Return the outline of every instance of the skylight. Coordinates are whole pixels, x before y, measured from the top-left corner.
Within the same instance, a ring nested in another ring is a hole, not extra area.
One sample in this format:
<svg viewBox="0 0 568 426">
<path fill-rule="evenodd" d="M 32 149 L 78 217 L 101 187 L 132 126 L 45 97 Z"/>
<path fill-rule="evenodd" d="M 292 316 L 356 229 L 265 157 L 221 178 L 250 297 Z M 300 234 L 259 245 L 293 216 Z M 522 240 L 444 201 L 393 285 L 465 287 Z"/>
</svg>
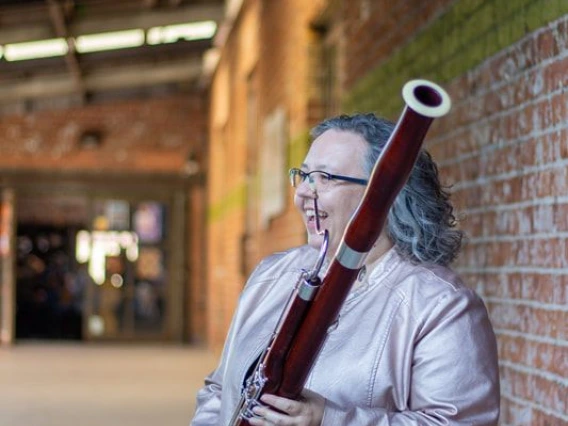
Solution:
<svg viewBox="0 0 568 426">
<path fill-rule="evenodd" d="M 152 27 L 146 32 L 142 29 L 135 29 L 113 32 L 83 35 L 76 37 L 73 41 L 78 53 L 89 53 L 120 49 L 139 47 L 145 44 L 154 45 L 172 43 L 182 40 L 187 41 L 209 39 L 213 37 L 217 27 L 215 21 L 203 21 L 191 23 Z M 63 38 L 51 39 L 0 45 L 0 59 L 4 58 L 8 61 L 16 61 L 63 56 L 68 53 L 68 42 Z"/>
</svg>

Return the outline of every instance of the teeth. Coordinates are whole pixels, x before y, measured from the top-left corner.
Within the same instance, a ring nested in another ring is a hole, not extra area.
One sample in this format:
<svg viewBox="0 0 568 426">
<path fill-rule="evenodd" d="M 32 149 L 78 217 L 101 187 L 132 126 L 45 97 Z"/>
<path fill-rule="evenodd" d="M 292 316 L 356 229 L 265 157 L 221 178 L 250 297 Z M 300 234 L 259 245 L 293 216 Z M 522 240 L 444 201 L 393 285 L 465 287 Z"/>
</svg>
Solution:
<svg viewBox="0 0 568 426">
<path fill-rule="evenodd" d="M 315 216 L 315 210 L 311 209 L 307 209 L 306 208 L 305 213 L 308 219 L 313 219 Z M 327 214 L 323 212 L 320 211 L 319 214 L 319 218 L 321 219 L 325 219 L 327 216 Z"/>
</svg>

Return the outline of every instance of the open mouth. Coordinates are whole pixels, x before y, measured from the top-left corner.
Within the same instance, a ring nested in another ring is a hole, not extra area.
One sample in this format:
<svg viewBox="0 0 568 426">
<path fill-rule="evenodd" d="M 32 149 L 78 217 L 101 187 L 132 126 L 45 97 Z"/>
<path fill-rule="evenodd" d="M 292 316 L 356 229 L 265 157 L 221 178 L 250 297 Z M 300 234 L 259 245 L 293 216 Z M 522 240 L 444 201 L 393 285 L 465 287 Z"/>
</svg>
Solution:
<svg viewBox="0 0 568 426">
<path fill-rule="evenodd" d="M 313 209 L 306 209 L 305 212 L 308 224 L 309 223 L 314 223 L 316 218 L 315 210 Z M 325 220 L 328 216 L 327 212 L 319 211 L 319 220 L 321 221 Z"/>
</svg>

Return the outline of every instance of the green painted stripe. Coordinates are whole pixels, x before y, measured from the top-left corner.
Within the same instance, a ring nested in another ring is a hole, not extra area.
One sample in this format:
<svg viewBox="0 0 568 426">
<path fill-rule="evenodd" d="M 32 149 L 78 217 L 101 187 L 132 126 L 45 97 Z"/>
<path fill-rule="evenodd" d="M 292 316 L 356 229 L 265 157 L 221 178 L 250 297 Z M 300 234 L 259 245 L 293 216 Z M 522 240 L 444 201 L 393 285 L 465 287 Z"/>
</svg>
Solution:
<svg viewBox="0 0 568 426">
<path fill-rule="evenodd" d="M 408 80 L 415 78 L 426 78 L 443 84 L 474 68 L 484 60 L 516 42 L 527 34 L 568 13 L 568 0 L 457 0 L 441 17 L 415 36 L 412 42 L 397 51 L 385 62 L 371 71 L 356 84 L 345 99 L 344 111 L 375 111 L 381 115 L 395 119 L 402 111 L 401 89 Z M 214 222 L 220 220 L 235 209 L 246 209 L 246 183 L 234 187 L 221 201 L 208 208 L 208 220 Z M 287 166 L 294 167 L 301 163 L 308 149 L 308 130 L 289 140 Z M 253 180 L 251 191 L 260 188 L 260 178 L 257 174 Z"/>
<path fill-rule="evenodd" d="M 209 223 L 221 220 L 229 213 L 237 209 L 246 207 L 246 184 L 242 183 L 231 190 L 229 192 L 223 199 L 209 207 L 207 213 L 207 219 Z"/>
<path fill-rule="evenodd" d="M 347 111 L 374 111 L 386 117 L 397 118 L 400 114 L 404 105 L 400 94 L 403 84 L 414 78 L 426 78 L 441 83 L 447 82 L 474 68 L 487 58 L 518 41 L 527 34 L 568 13 L 568 0 L 493 0 L 489 1 L 473 0 L 458 0 L 444 14 L 421 32 L 416 35 L 412 42 L 397 51 L 389 59 L 360 79 L 346 97 L 343 107 Z"/>
<path fill-rule="evenodd" d="M 247 184 L 243 183 L 230 190 L 228 194 L 219 201 L 208 208 L 207 215 L 207 219 L 210 224 L 221 220 L 234 211 L 240 209 L 246 209 L 247 195 Z M 300 166 L 307 152 L 309 136 L 309 132 L 306 130 L 290 140 L 287 151 L 287 168 L 281 172 L 286 174 L 288 168 Z M 251 180 L 248 190 L 258 194 L 260 191 L 260 171 Z"/>
</svg>

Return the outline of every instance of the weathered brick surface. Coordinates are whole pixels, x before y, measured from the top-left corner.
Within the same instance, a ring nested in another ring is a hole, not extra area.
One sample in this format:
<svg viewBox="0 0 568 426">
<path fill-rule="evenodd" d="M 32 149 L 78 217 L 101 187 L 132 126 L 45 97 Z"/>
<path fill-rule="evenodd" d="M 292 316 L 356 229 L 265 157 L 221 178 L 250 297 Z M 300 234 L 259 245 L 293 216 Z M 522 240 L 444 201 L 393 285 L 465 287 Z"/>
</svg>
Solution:
<svg viewBox="0 0 568 426">
<path fill-rule="evenodd" d="M 455 105 L 449 120 L 453 128 L 440 133 L 428 147 L 440 161 L 442 173 L 450 183 L 461 208 L 462 225 L 471 238 L 457 264 L 464 278 L 485 297 L 498 338 L 502 378 L 502 425 L 568 424 L 566 396 L 568 392 L 567 303 L 568 240 L 566 215 L 568 207 L 568 181 L 566 151 L 568 145 L 566 76 L 568 47 L 567 18 L 562 18 L 530 34 L 461 77 L 455 79 L 450 86 Z"/>
<path fill-rule="evenodd" d="M 246 210 L 247 198 L 230 196 L 246 186 L 246 169 L 258 173 L 259 157 L 250 162 L 241 159 L 238 149 L 252 143 L 254 152 L 260 152 L 265 141 L 260 137 L 265 118 L 279 105 L 289 111 L 290 139 L 297 159 L 296 139 L 323 111 L 322 105 L 305 93 L 306 81 L 318 72 L 311 68 L 317 61 L 306 59 L 308 24 L 324 14 L 332 30 L 340 33 L 338 49 L 343 100 L 348 109 L 373 110 L 396 119 L 401 109 L 400 88 L 407 79 L 418 77 L 432 78 L 446 86 L 455 104 L 449 116 L 434 122 L 426 144 L 440 165 L 444 182 L 452 187 L 461 225 L 470 237 L 456 266 L 466 281 L 484 297 L 497 334 L 502 378 L 502 425 L 568 425 L 566 398 L 568 391 L 568 317 L 568 101 L 568 7 L 566 2 L 534 0 L 496 1 L 442 0 L 425 2 L 413 0 L 395 2 L 362 0 L 331 2 L 245 0 L 243 10 L 230 35 L 213 85 L 224 85 L 226 91 L 213 96 L 212 113 L 211 165 L 210 206 L 223 206 L 224 215 L 210 215 L 209 232 L 210 337 L 212 345 L 219 346 L 225 334 L 216 328 L 226 326 L 245 277 L 239 268 L 244 263 L 250 266 L 265 254 L 303 242 L 302 228 L 290 204 L 267 228 L 253 227 L 246 252 L 240 249 L 247 218 L 253 222 L 258 203 Z M 257 54 L 254 61 L 242 59 L 251 54 L 243 48 L 240 26 L 253 9 L 257 13 L 258 40 L 250 45 Z M 242 113 L 247 109 L 246 86 L 256 80 L 258 115 L 251 118 Z M 257 138 L 249 139 L 245 129 L 247 120 L 257 128 Z M 214 123 L 220 109 L 215 102 L 226 102 L 224 120 Z M 254 65 L 254 71 L 240 67 L 243 62 Z M 326 9 L 326 4 L 335 4 L 339 9 Z M 232 152 L 228 140 L 238 146 Z"/>
<path fill-rule="evenodd" d="M 301 244 L 305 238 L 298 219 L 293 211 L 291 191 L 287 193 L 285 212 L 272 220 L 267 229 L 251 216 L 257 216 L 260 199 L 257 182 L 262 150 L 272 142 L 263 138 L 264 121 L 279 107 L 285 109 L 288 138 L 305 131 L 308 103 L 307 86 L 308 42 L 310 34 L 307 21 L 321 1 L 305 2 L 299 0 L 270 2 L 257 0 L 246 1 L 230 32 L 212 83 L 210 124 L 211 130 L 208 204 L 210 210 L 208 232 L 208 336 L 212 347 L 219 348 L 222 343 L 247 274 L 260 259 L 270 253 Z M 256 99 L 256 110 L 251 108 L 251 98 Z"/>
<path fill-rule="evenodd" d="M 206 145 L 206 122 L 207 106 L 202 95 L 176 95 L 145 101 L 132 101 L 113 104 L 102 104 L 66 110 L 54 110 L 25 114 L 8 115 L 0 117 L 0 168 L 6 170 L 94 170 L 180 173 L 190 150 L 200 157 Z M 84 131 L 100 131 L 102 143 L 99 149 L 80 149 L 79 138 Z"/>
</svg>

